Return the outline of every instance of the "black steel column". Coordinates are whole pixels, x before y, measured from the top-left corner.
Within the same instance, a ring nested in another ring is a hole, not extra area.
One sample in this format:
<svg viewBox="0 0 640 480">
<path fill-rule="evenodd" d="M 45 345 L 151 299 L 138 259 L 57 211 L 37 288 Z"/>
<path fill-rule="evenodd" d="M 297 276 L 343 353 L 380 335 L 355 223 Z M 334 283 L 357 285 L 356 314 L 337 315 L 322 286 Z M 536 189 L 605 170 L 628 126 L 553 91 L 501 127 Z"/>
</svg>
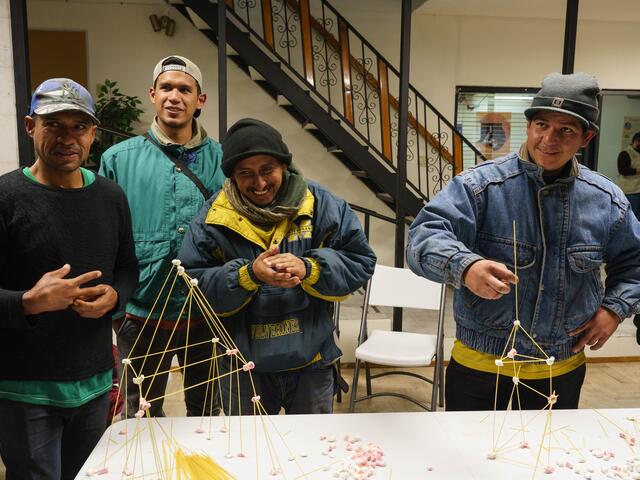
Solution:
<svg viewBox="0 0 640 480">
<path fill-rule="evenodd" d="M 567 4 L 565 26 L 564 47 L 562 73 L 565 74 L 570 74 L 574 72 L 575 51 L 576 45 L 577 28 L 579 4 L 579 0 L 567 0 Z"/>
<path fill-rule="evenodd" d="M 408 127 L 408 98 L 410 63 L 411 19 L 411 0 L 403 0 L 402 4 L 401 25 L 401 52 L 399 110 L 398 144 L 397 153 L 396 212 L 395 253 L 394 266 L 404 268 L 405 248 L 405 211 L 401 201 L 403 197 L 403 192 L 406 188 L 407 171 L 406 167 Z M 402 308 L 394 308 L 393 315 L 393 331 L 402 331 Z"/>
<path fill-rule="evenodd" d="M 14 78 L 16 107 L 16 123 L 18 143 L 19 161 L 20 166 L 30 166 L 34 160 L 33 144 L 25 132 L 23 120 L 24 116 L 28 114 L 31 93 L 28 45 L 27 9 L 25 0 L 10 0 L 10 6 L 11 32 L 13 51 Z"/>
<path fill-rule="evenodd" d="M 219 141 L 221 142 L 225 135 L 227 130 L 227 74 L 226 37 L 226 0 L 218 0 L 218 99 L 219 121 Z"/>
</svg>

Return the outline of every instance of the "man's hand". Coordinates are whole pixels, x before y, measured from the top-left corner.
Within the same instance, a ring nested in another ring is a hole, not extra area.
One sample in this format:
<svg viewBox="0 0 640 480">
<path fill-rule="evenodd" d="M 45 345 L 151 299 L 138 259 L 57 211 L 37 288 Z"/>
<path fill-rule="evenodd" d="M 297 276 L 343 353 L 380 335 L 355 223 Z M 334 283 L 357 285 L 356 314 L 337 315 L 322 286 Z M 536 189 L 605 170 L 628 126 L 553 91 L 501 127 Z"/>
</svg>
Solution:
<svg viewBox="0 0 640 480">
<path fill-rule="evenodd" d="M 573 354 L 581 351 L 585 346 L 589 346 L 591 350 L 598 350 L 605 344 L 609 337 L 613 334 L 620 324 L 620 320 L 618 316 L 610 310 L 600 307 L 593 317 L 581 327 L 569 332 L 569 336 L 573 337 L 582 334 L 577 344 L 572 349 Z"/>
<path fill-rule="evenodd" d="M 82 288 L 81 285 L 98 278 L 103 274 L 99 271 L 93 271 L 85 273 L 73 279 L 65 279 L 71 270 L 70 265 L 66 264 L 60 269 L 45 273 L 38 281 L 33 288 L 24 293 L 22 298 L 23 312 L 27 315 L 31 315 L 51 311 L 56 311 L 63 310 L 70 306 L 76 299 L 82 296 L 87 297 L 94 297 L 102 294 L 104 290 L 100 287 L 90 287 Z"/>
<path fill-rule="evenodd" d="M 487 299 L 498 299 L 511 291 L 510 284 L 517 284 L 517 277 L 503 264 L 488 260 L 479 260 L 468 267 L 463 276 L 463 282 L 466 287 L 479 297 Z"/>
<path fill-rule="evenodd" d="M 271 267 L 270 263 L 273 258 L 278 255 L 278 246 L 273 246 L 268 250 L 259 255 L 253 262 L 252 267 L 254 275 L 261 281 L 269 285 L 284 288 L 291 288 L 299 285 L 301 281 L 299 277 L 295 276 L 288 272 L 284 271 L 280 272 Z"/>
<path fill-rule="evenodd" d="M 81 317 L 88 318 L 100 318 L 114 308 L 118 300 L 118 295 L 114 288 L 105 284 L 100 284 L 93 288 L 101 288 L 103 292 L 95 296 L 88 297 L 83 295 L 75 300 L 72 305 L 72 309 L 78 313 Z"/>
<path fill-rule="evenodd" d="M 295 277 L 297 277 L 302 281 L 305 277 L 307 272 L 305 262 L 300 258 L 290 253 L 281 253 L 283 254 L 278 254 L 266 259 L 265 263 L 278 272 L 285 272 L 290 274 Z"/>
</svg>

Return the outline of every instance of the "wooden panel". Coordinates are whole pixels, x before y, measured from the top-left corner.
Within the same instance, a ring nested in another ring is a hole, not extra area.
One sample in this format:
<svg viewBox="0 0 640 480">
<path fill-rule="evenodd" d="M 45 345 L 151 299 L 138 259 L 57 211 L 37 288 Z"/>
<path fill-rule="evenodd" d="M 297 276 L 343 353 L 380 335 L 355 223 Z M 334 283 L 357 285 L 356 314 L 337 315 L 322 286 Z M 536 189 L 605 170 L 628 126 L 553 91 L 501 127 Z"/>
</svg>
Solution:
<svg viewBox="0 0 640 480">
<path fill-rule="evenodd" d="M 29 30 L 29 58 L 31 77 L 31 91 L 45 80 L 51 78 L 64 77 L 72 79 L 91 90 L 88 85 L 87 64 L 86 31 L 65 31 Z M 93 79 L 100 82 L 105 79 Z"/>
<path fill-rule="evenodd" d="M 271 0 L 262 0 L 261 4 L 262 6 L 262 21 L 263 25 L 264 39 L 267 44 L 272 50 L 274 47 L 273 24 L 272 11 Z"/>
<path fill-rule="evenodd" d="M 382 143 L 383 150 L 382 152 L 387 159 L 391 161 L 392 159 L 391 139 L 390 120 L 390 105 L 389 98 L 388 75 L 388 68 L 385 62 L 379 57 L 378 59 L 379 96 Z"/>
<path fill-rule="evenodd" d="M 453 140 L 454 140 L 453 148 L 454 154 L 453 156 L 454 160 L 453 165 L 454 175 L 459 174 L 463 169 L 463 145 L 461 136 L 456 132 L 454 130 L 454 136 Z"/>
<path fill-rule="evenodd" d="M 227 7 L 231 10 L 235 9 L 234 8 L 234 1 L 232 0 L 226 0 Z"/>
<path fill-rule="evenodd" d="M 349 37 L 347 25 L 340 18 L 339 23 L 339 48 L 342 74 L 343 106 L 344 116 L 351 125 L 354 123 L 352 86 L 351 81 L 351 66 L 349 48 Z"/>
<path fill-rule="evenodd" d="M 304 75 L 307 82 L 311 85 L 315 85 L 314 74 L 314 63 L 312 47 L 312 42 L 309 5 L 309 0 L 300 0 L 299 3 L 301 28 L 301 32 L 303 51 L 303 55 Z"/>
<path fill-rule="evenodd" d="M 323 25 L 314 18 L 310 16 L 310 24 L 313 30 L 319 33 L 331 47 L 340 52 L 343 75 L 343 86 L 346 85 L 344 76 L 346 71 L 349 75 L 348 92 L 349 99 L 347 108 L 347 103 L 345 100 L 344 116 L 353 125 L 353 108 L 351 98 L 350 69 L 346 64 L 344 59 L 357 72 L 365 78 L 369 86 L 377 92 L 379 87 L 377 78 L 366 70 L 359 60 L 349 54 L 348 27 L 339 17 L 339 41 L 329 32 L 325 29 Z M 408 121 L 410 126 L 415 129 L 421 137 L 425 138 L 428 143 L 439 152 L 443 159 L 452 164 L 454 163 L 453 157 L 445 145 L 442 145 L 437 138 L 430 134 L 422 124 L 409 112 Z M 389 95 L 389 105 L 395 110 L 399 110 L 399 101 L 393 95 Z M 285 0 L 288 6 L 293 10 L 297 10 L 298 6 L 297 0 Z M 347 46 L 345 54 L 343 45 Z M 347 95 L 345 88 L 342 91 Z"/>
</svg>

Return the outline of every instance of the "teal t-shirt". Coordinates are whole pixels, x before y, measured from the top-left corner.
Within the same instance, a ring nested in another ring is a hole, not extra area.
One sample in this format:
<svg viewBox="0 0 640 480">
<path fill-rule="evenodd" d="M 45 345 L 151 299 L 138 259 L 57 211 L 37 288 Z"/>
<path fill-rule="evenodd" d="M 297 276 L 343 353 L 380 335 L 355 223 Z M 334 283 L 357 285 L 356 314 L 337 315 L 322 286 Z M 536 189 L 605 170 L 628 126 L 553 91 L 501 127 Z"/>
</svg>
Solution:
<svg viewBox="0 0 640 480">
<path fill-rule="evenodd" d="M 111 389 L 113 380 L 113 369 L 108 370 L 83 380 L 63 382 L 47 381 L 0 381 L 0 399 L 32 404 L 71 408 L 83 405 L 105 393 Z M 95 181 L 95 173 L 89 170 L 81 168 L 84 186 L 88 186 Z M 32 181 L 39 183 L 27 166 L 21 171 Z"/>
<path fill-rule="evenodd" d="M 83 186 L 85 187 L 89 185 L 95 181 L 95 174 L 93 171 L 80 167 L 81 172 L 83 180 Z M 23 171 L 24 175 L 31 180 L 36 183 L 40 183 L 31 171 L 29 167 L 24 167 L 22 171 Z"/>
</svg>

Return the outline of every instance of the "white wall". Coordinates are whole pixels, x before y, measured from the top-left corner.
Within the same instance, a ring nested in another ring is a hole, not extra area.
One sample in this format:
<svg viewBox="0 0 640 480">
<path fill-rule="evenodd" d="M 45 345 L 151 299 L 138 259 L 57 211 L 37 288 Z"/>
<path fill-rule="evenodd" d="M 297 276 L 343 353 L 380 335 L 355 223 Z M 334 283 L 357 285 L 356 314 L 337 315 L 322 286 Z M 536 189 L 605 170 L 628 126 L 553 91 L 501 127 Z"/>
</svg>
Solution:
<svg viewBox="0 0 640 480">
<path fill-rule="evenodd" d="M 412 18 L 411 55 L 410 75 L 412 84 L 451 120 L 454 116 L 455 86 L 466 85 L 521 87 L 537 87 L 545 74 L 561 70 L 564 36 L 564 20 L 549 18 L 519 18 L 496 16 L 420 14 L 429 5 L 428 1 Z M 637 48 L 640 43 L 640 24 L 637 13 L 640 7 L 628 4 L 626 8 L 632 8 L 626 21 L 619 21 L 625 18 L 624 12 L 617 12 L 617 21 L 601 21 L 590 19 L 578 19 L 575 71 L 590 72 L 598 78 L 603 89 L 640 89 L 640 64 L 637 60 Z M 386 57 L 398 67 L 400 57 L 400 8 L 369 12 L 351 0 L 335 0 L 331 3 Z"/>
<path fill-rule="evenodd" d="M 18 167 L 18 144 L 16 122 L 16 110 L 13 65 L 13 57 L 10 19 L 9 0 L 0 0 L 0 142 L 3 152 L 0 158 L 0 174 L 13 170 Z"/>
<path fill-rule="evenodd" d="M 217 47 L 177 12 L 170 9 L 170 15 L 177 23 L 174 37 L 170 38 L 160 33 L 153 32 L 148 18 L 150 14 L 165 15 L 168 7 L 124 4 L 92 4 L 43 0 L 28 1 L 28 21 L 30 29 L 69 30 L 86 30 L 88 46 L 88 88 L 95 94 L 97 85 L 107 79 L 116 80 L 124 93 L 141 97 L 145 111 L 139 130 L 144 130 L 153 117 L 153 110 L 148 100 L 148 93 L 153 69 L 157 61 L 170 54 L 185 55 L 199 65 L 203 74 L 203 91 L 209 95 L 200 120 L 212 138 L 218 138 L 217 81 Z M 229 126 L 238 119 L 249 116 L 265 120 L 280 131 L 305 176 L 326 186 L 332 191 L 350 202 L 393 217 L 394 213 L 358 180 L 353 177 L 348 169 L 330 153 L 292 117 L 276 105 L 275 101 L 251 80 L 245 72 L 228 62 L 228 104 Z M 393 264 L 393 230 L 379 221 L 372 220 L 372 244 L 382 263 Z"/>
</svg>

